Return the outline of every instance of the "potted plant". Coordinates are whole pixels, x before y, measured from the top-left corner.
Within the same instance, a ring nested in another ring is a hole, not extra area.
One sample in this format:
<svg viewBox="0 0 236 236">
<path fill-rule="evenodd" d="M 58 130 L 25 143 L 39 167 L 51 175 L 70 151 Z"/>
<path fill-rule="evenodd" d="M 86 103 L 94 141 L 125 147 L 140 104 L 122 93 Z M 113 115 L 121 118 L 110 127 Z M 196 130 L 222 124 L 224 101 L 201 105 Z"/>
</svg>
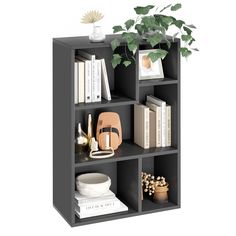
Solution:
<svg viewBox="0 0 236 236">
<path fill-rule="evenodd" d="M 182 7 L 180 3 L 175 4 L 170 4 L 162 8 L 151 5 L 143 6 L 145 7 L 139 6 L 134 8 L 137 15 L 136 19 L 129 19 L 122 25 L 115 25 L 113 28 L 113 33 L 121 33 L 121 40 L 115 39 L 111 42 L 111 45 L 113 52 L 112 64 L 113 68 L 122 63 L 126 67 L 136 60 L 134 56 L 139 46 L 139 43 L 144 40 L 153 48 L 157 49 L 153 52 L 150 52 L 148 55 L 153 63 L 160 58 L 163 60 L 168 53 L 168 50 L 161 48 L 156 48 L 159 43 L 164 41 L 167 45 L 169 50 L 171 46 L 171 40 L 173 40 L 179 35 L 183 46 L 180 48 L 180 52 L 183 57 L 187 57 L 192 54 L 192 51 L 198 51 L 198 49 L 192 47 L 193 42 L 194 44 L 195 39 L 192 34 L 192 32 L 196 27 L 191 24 L 186 24 L 182 19 L 177 19 L 171 15 L 171 13 L 177 11 Z M 126 42 L 125 53 L 120 53 L 116 51 L 116 48 L 120 46 L 121 41 Z M 170 28 L 177 30 L 171 37 L 167 36 L 167 33 Z M 167 15 L 163 13 L 170 10 L 170 14 Z"/>
<path fill-rule="evenodd" d="M 144 172 L 143 171 L 141 175 L 142 183 L 142 200 L 143 198 L 143 192 L 146 193 L 148 193 L 151 197 L 153 194 L 153 201 L 157 203 L 163 203 L 168 201 L 168 193 L 169 187 L 168 189 L 169 184 L 168 184 L 163 176 L 159 176 L 155 178 L 155 176 Z"/>
</svg>

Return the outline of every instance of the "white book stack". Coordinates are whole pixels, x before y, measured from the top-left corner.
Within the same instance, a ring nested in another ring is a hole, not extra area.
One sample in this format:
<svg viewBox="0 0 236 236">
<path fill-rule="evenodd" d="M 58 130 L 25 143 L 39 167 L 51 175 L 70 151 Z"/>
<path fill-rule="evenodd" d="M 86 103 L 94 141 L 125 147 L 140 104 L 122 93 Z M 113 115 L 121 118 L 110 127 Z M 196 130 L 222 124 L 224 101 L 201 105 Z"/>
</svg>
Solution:
<svg viewBox="0 0 236 236">
<path fill-rule="evenodd" d="M 82 195 L 76 191 L 75 194 L 75 212 L 77 216 L 81 219 L 96 216 L 108 214 L 121 212 L 126 211 L 128 211 L 128 207 L 119 200 L 112 191 L 109 190 L 107 193 L 99 197 L 86 197 Z"/>
<path fill-rule="evenodd" d="M 84 51 L 79 51 L 75 59 L 74 82 L 75 104 L 83 102 L 87 103 L 96 102 L 100 102 L 102 97 L 107 100 L 111 100 L 111 96 L 110 91 L 107 71 L 106 68 L 105 59 L 96 59 L 96 55 L 88 53 Z"/>
</svg>

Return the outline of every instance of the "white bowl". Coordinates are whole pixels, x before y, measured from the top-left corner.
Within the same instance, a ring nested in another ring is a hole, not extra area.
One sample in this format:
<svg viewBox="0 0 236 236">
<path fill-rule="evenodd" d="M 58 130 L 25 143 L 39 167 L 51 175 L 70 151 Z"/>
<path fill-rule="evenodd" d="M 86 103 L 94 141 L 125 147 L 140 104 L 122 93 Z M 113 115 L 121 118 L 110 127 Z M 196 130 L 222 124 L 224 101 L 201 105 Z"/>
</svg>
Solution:
<svg viewBox="0 0 236 236">
<path fill-rule="evenodd" d="M 106 193 L 109 189 L 111 185 L 111 181 L 110 177 L 104 174 L 98 173 L 86 173 L 88 174 L 83 174 L 76 177 L 76 187 L 78 192 L 82 195 L 89 197 L 97 197 L 102 195 Z"/>
</svg>

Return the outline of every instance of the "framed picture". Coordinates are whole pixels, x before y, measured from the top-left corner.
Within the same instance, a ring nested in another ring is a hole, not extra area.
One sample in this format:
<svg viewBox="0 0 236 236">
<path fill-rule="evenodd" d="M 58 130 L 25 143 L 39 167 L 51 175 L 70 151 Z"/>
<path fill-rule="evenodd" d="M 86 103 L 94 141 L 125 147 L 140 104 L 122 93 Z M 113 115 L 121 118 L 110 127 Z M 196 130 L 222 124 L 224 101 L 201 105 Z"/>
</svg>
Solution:
<svg viewBox="0 0 236 236">
<path fill-rule="evenodd" d="M 153 63 L 149 57 L 148 56 L 149 53 L 151 52 L 155 52 L 155 49 L 150 49 L 152 50 L 143 50 L 139 51 L 139 80 L 158 79 L 163 79 L 164 77 L 162 64 L 162 60 L 160 59 L 159 59 Z"/>
</svg>

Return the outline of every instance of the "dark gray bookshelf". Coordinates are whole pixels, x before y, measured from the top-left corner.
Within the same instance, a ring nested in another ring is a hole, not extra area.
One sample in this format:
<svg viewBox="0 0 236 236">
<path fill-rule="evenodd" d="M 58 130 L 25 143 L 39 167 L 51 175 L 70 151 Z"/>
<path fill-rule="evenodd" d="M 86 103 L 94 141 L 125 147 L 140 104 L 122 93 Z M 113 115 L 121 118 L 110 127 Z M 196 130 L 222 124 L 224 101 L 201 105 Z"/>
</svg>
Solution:
<svg viewBox="0 0 236 236">
<path fill-rule="evenodd" d="M 53 38 L 53 205 L 71 226 L 77 226 L 122 218 L 180 208 L 180 51 L 180 42 L 178 38 L 172 41 L 169 53 L 162 62 L 165 78 L 161 80 L 155 80 L 138 81 L 138 60 L 127 68 L 121 65 L 113 69 L 110 62 L 112 57 L 111 41 L 115 38 L 120 38 L 120 35 L 107 35 L 104 43 L 90 43 L 88 37 Z M 144 103 L 147 94 L 156 96 L 166 101 L 172 108 L 172 147 L 143 149 L 133 142 L 133 108 L 136 103 Z M 75 214 L 74 205 L 75 178 L 78 174 L 92 171 L 99 172 L 109 175 L 112 182 L 111 189 L 121 201 L 127 205 L 129 210 L 125 212 L 93 217 L 80 220 Z M 88 153 L 75 154 L 74 142 L 76 124 L 81 122 L 85 131 L 87 126 L 87 117 L 90 112 L 94 120 L 94 131 L 98 115 L 105 111 L 114 111 L 120 115 L 123 133 L 123 142 L 116 152 L 114 157 L 100 160 L 89 159 Z M 97 103 L 87 103 L 74 104 L 74 59 L 80 49 L 95 54 L 100 58 L 105 58 L 110 87 L 112 91 L 112 101 L 103 100 Z M 169 202 L 164 204 L 156 204 L 147 195 L 141 201 L 141 171 L 165 176 L 169 184 Z M 149 47 L 145 42 L 141 42 L 138 50 L 149 49 Z M 125 43 L 121 43 L 117 51 L 124 51 Z M 157 47 L 166 48 L 167 44 L 163 42 Z"/>
</svg>

